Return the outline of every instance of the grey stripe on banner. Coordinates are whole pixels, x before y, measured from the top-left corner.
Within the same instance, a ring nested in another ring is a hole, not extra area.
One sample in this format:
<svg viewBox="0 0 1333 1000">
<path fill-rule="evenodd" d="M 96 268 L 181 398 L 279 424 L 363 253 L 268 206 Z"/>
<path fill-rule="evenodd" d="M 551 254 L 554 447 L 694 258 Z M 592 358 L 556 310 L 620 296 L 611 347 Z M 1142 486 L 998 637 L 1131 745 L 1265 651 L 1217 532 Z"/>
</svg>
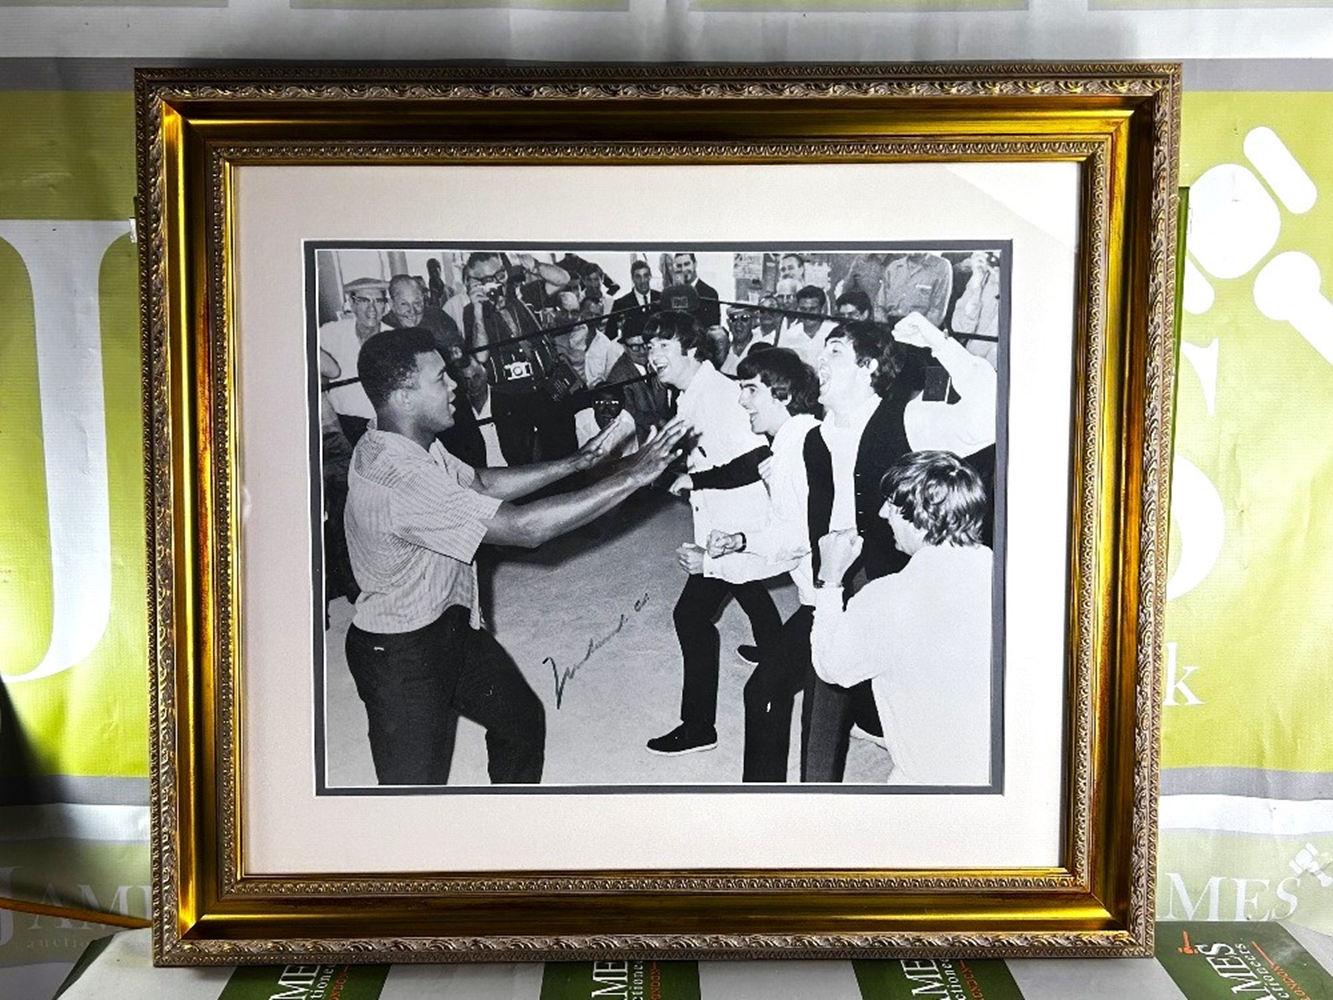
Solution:
<svg viewBox="0 0 1333 1000">
<path fill-rule="evenodd" d="M 1333 91 L 1333 60 L 1319 59 L 1200 59 L 1184 61 L 1183 66 L 1183 86 L 1185 91 Z"/>
<path fill-rule="evenodd" d="M 1160 774 L 1160 795 L 1223 795 L 1253 798 L 1299 801 L 1333 800 L 1333 774 L 1268 770 L 1230 767 L 1163 768 Z"/>
<path fill-rule="evenodd" d="M 32 805 L 54 803 L 101 805 L 147 806 L 149 802 L 149 781 L 145 778 L 73 776 L 64 775 L 46 775 L 28 777 L 0 776 L 0 805 Z"/>
<path fill-rule="evenodd" d="M 228 60 L 81 58 L 0 58 L 0 90 L 19 91 L 82 91 L 133 92 L 133 72 L 135 68 L 246 65 L 263 65 L 254 61 Z"/>
</svg>

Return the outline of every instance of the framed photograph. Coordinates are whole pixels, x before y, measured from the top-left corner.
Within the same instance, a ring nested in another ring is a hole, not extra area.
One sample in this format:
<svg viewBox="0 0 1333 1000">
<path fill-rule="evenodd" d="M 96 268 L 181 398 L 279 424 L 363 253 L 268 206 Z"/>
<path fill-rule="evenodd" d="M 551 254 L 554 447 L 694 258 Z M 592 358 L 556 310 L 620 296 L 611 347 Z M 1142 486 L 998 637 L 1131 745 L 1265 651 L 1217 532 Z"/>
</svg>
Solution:
<svg viewBox="0 0 1333 1000">
<path fill-rule="evenodd" d="M 137 83 L 152 668 L 155 957 L 160 964 L 933 955 L 1150 955 L 1152 941 L 1159 684 L 1174 351 L 1178 66 L 1112 65 L 140 70 Z"/>
</svg>

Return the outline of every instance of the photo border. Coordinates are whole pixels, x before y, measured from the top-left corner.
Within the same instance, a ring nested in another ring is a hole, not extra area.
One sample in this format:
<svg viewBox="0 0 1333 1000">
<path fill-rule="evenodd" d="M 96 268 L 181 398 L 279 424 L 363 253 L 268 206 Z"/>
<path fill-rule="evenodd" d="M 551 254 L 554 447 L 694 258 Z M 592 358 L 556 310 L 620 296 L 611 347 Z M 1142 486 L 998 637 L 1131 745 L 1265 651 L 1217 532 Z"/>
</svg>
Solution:
<svg viewBox="0 0 1333 1000">
<path fill-rule="evenodd" d="M 817 245 L 796 247 L 795 253 L 900 252 L 1002 250 L 998 342 L 1001 347 L 996 396 L 995 486 L 991 505 L 995 528 L 991 642 L 991 781 L 985 786 L 872 783 L 745 783 L 738 779 L 704 784 L 677 782 L 612 784 L 601 782 L 525 785 L 417 785 L 411 786 L 329 785 L 327 781 L 327 630 L 325 626 L 325 566 L 322 554 L 323 496 L 321 440 L 318 432 L 321 385 L 318 371 L 319 321 L 314 309 L 318 284 L 318 253 L 343 250 L 428 251 L 452 249 L 452 240 L 303 238 L 302 240 L 306 315 L 307 409 L 310 431 L 310 522 L 312 553 L 312 580 L 315 714 L 314 729 L 314 795 L 319 796 L 487 795 L 665 793 L 831 794 L 950 795 L 996 795 L 1004 793 L 1005 634 L 1006 532 L 1002 515 L 1006 506 L 1007 471 L 999 456 L 1008 454 L 1009 334 L 1011 324 L 1013 239 L 927 239 L 842 242 L 820 240 Z M 695 253 L 779 252 L 790 247 L 767 240 L 714 242 L 688 241 Z M 662 249 L 657 243 L 578 241 L 560 246 L 571 251 L 625 252 Z M 548 242 L 468 240 L 468 250 L 503 251 L 549 250 Z"/>
</svg>

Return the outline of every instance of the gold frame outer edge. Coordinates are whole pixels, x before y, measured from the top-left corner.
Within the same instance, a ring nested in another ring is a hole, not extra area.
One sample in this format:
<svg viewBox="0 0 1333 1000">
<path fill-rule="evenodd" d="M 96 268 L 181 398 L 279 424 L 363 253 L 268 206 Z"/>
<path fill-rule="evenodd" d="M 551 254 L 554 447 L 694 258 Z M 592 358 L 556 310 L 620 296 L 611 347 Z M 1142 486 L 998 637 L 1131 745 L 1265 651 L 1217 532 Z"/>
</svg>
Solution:
<svg viewBox="0 0 1333 1000">
<path fill-rule="evenodd" d="M 312 961 L 482 961 L 623 957 L 718 958 L 941 956 L 1150 955 L 1157 813 L 1160 654 L 1167 554 L 1180 85 L 1178 64 L 709 67 L 246 68 L 139 71 L 136 85 L 150 635 L 153 917 L 155 962 L 168 965 Z M 241 162 L 553 162 L 790 161 L 797 155 L 822 159 L 1067 159 L 1083 163 L 1082 294 L 1077 327 L 1070 561 L 1068 775 L 1063 823 L 1066 861 L 1060 868 L 922 872 L 693 871 L 262 878 L 244 876 L 240 835 L 238 611 L 231 485 L 236 481 L 230 170 Z M 658 122 L 632 143 L 581 134 L 572 117 L 651 100 Z M 737 101 L 793 112 L 800 134 L 731 133 Z M 537 100 L 572 139 L 524 141 L 521 102 Z M 456 116 L 479 107 L 502 119 L 496 142 L 463 141 Z M 431 113 L 414 125 L 373 113 L 385 102 L 406 102 Z"/>
</svg>

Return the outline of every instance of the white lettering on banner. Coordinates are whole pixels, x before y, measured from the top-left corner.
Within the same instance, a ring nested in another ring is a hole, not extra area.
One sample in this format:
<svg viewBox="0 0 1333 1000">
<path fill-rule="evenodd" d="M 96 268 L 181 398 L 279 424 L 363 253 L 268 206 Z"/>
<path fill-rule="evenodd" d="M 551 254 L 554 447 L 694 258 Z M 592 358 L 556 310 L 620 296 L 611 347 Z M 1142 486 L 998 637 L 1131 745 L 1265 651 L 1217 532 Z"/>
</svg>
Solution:
<svg viewBox="0 0 1333 1000">
<path fill-rule="evenodd" d="M 1288 864 L 1290 869 L 1298 875 L 1306 873 L 1314 874 L 1322 888 L 1333 886 L 1333 877 L 1324 871 L 1320 851 L 1314 844 L 1308 842 Z M 1326 854 L 1323 862 L 1327 861 Z"/>
<path fill-rule="evenodd" d="M 0 220 L 0 238 L 11 245 L 23 259 L 32 285 L 52 568 L 53 618 L 49 648 L 40 663 L 25 672 L 0 672 L 0 679 L 7 683 L 43 679 L 84 661 L 101 640 L 109 620 L 111 596 L 110 528 L 99 297 L 101 263 L 112 243 L 130 230 L 126 221 L 32 221 Z"/>
<path fill-rule="evenodd" d="M 1165 695 L 1163 701 L 1164 706 L 1169 707 L 1202 705 L 1203 701 L 1197 697 L 1187 685 L 1186 680 L 1200 668 L 1195 665 L 1178 666 L 1178 645 L 1175 641 L 1165 643 L 1167 658 L 1165 680 Z M 1177 701 L 1177 693 L 1183 699 Z"/>
<path fill-rule="evenodd" d="M 1294 891 L 1300 884 L 1300 876 L 1290 876 L 1282 879 L 1271 892 L 1278 904 L 1285 904 L 1285 912 L 1280 912 L 1277 906 L 1269 905 L 1271 879 L 1229 878 L 1218 875 L 1211 876 L 1198 890 L 1196 897 L 1191 899 L 1189 888 L 1183 876 L 1175 872 L 1168 872 L 1167 877 L 1170 887 L 1165 918 L 1169 920 L 1284 920 L 1290 918 L 1300 903 Z M 1234 911 L 1225 915 L 1222 911 L 1222 901 L 1230 898 L 1221 891 L 1225 882 L 1232 882 L 1235 888 Z M 1178 901 L 1181 907 L 1179 915 L 1175 907 Z M 1206 902 L 1206 914 L 1199 916 Z"/>
<path fill-rule="evenodd" d="M 629 961 L 600 961 L 593 963 L 592 977 L 595 988 L 590 992 L 590 998 L 601 997 L 627 997 L 629 988 Z"/>
<path fill-rule="evenodd" d="M 1254 279 L 1253 294 L 1255 305 L 1269 319 L 1290 324 L 1327 361 L 1333 364 L 1333 303 L 1321 292 L 1321 275 L 1317 263 L 1307 254 L 1300 252 L 1284 252 L 1271 259 Z"/>
<path fill-rule="evenodd" d="M 1174 600 L 1190 592 L 1208 577 L 1221 555 L 1225 532 L 1225 511 L 1217 490 L 1205 474 L 1186 459 L 1178 455 L 1174 458 L 1170 505 L 1171 509 L 1172 530 L 1179 539 L 1179 561 L 1167 584 L 1166 600 Z"/>
</svg>

